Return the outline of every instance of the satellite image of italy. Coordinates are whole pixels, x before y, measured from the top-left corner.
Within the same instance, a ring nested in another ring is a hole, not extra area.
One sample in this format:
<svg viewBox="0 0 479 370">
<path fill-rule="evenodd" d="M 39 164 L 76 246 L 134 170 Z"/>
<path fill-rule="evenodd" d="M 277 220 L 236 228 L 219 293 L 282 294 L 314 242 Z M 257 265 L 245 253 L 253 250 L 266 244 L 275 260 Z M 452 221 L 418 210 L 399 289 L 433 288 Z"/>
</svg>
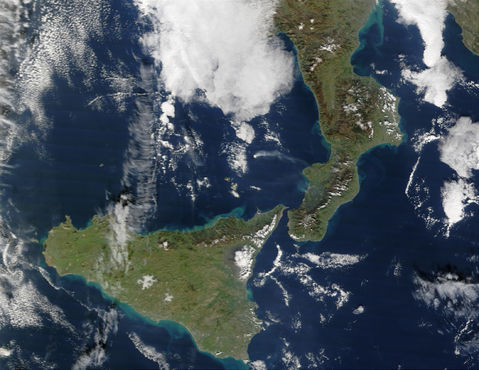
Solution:
<svg viewBox="0 0 479 370">
<path fill-rule="evenodd" d="M 0 369 L 252 369 L 479 369 L 479 0 L 0 0 Z"/>
</svg>

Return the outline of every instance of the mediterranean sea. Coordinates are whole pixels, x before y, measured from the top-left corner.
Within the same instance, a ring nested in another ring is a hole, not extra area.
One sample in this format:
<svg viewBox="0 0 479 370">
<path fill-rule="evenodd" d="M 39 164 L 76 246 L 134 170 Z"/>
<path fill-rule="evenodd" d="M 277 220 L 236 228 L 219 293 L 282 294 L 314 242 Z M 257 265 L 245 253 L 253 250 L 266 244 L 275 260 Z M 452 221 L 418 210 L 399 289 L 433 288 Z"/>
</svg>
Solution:
<svg viewBox="0 0 479 370">
<path fill-rule="evenodd" d="M 357 163 L 361 180 L 361 191 L 353 201 L 341 207 L 331 219 L 326 237 L 319 243 L 296 243 L 288 237 L 285 219 L 268 241 L 256 261 L 255 276 L 272 268 L 271 263 L 281 250 L 282 273 L 275 275 L 276 280 L 252 288 L 254 298 L 259 304 L 258 316 L 268 323 L 267 329 L 251 340 L 250 351 L 252 360 L 261 360 L 269 367 L 294 366 L 300 363 L 329 368 L 394 368 L 398 367 L 421 368 L 479 366 L 473 348 L 478 329 L 469 320 L 477 313 L 462 290 L 477 284 L 478 226 L 479 219 L 476 213 L 457 226 L 447 239 L 434 227 L 426 228 L 427 221 L 419 218 L 405 192 L 417 155 L 410 140 L 397 147 L 379 146 L 365 153 Z M 356 72 L 362 75 L 370 75 L 400 98 L 401 128 L 408 139 L 421 130 L 430 131 L 435 119 L 444 113 L 434 106 L 422 102 L 414 86 L 401 79 L 401 63 L 421 66 L 423 48 L 417 28 L 396 24 L 397 12 L 391 4 L 384 2 L 382 8 L 378 7 L 360 33 L 361 46 L 351 58 Z M 468 81 L 479 81 L 479 57 L 467 50 L 462 43 L 460 28 L 449 15 L 444 32 L 446 46 L 443 53 L 462 70 Z M 439 160 L 437 144 L 426 151 L 416 176 L 427 179 L 431 188 L 430 205 L 442 210 L 440 189 L 445 173 L 452 177 L 450 169 Z M 447 116 L 469 116 L 475 123 L 479 118 L 478 91 L 458 83 L 448 94 Z M 317 255 L 363 256 L 361 261 L 339 270 L 325 264 L 313 263 L 304 257 L 311 253 Z M 347 295 L 347 303 L 340 299 Z M 286 300 L 284 290 L 290 295 Z"/>
<path fill-rule="evenodd" d="M 152 61 L 142 50 L 137 40 L 151 27 L 140 22 L 136 8 L 118 1 L 112 5 L 118 17 L 104 20 L 105 33 L 90 45 L 103 66 L 87 77 L 73 59 L 68 80 L 57 75 L 48 93 L 38 103 L 44 111 L 45 124 L 38 127 L 32 114 L 14 118 L 32 133 L 13 153 L 1 178 L 3 216 L 17 236 L 29 240 L 22 252 L 27 262 L 22 265 L 23 273 L 47 301 L 64 312 L 64 316 L 44 316 L 33 341 L 31 328 L 14 327 L 0 334 L 1 343 L 29 344 L 25 351 L 33 352 L 60 368 L 69 367 L 83 355 L 91 359 L 108 349 L 103 368 L 154 368 L 166 363 L 172 368 L 244 368 L 244 363 L 199 352 L 186 329 L 173 322 L 154 323 L 102 294 L 101 288 L 74 276 L 60 277 L 44 263 L 40 239 L 69 214 L 76 226 L 84 227 L 95 214 L 103 212 L 123 194 L 129 194 L 132 208 L 140 204 L 151 210 L 150 217 L 138 225 L 140 233 L 165 227 L 181 229 L 207 224 L 218 215 L 231 213 L 246 218 L 281 203 L 291 208 L 299 205 L 307 184 L 300 171 L 315 162 L 326 162 L 330 153 L 317 127 L 318 110 L 313 96 L 298 72 L 291 92 L 275 101 L 269 114 L 249 122 L 256 129 L 253 141 L 244 149 L 247 171 L 233 171 L 228 155 L 240 149 L 228 116 L 204 103 L 176 103 L 171 140 L 173 149 L 163 147 L 154 155 L 166 155 L 157 162 L 144 155 L 157 147 L 135 130 L 146 127 L 156 133 L 160 104 L 166 95 L 152 70 Z M 248 287 L 258 307 L 256 314 L 264 324 L 264 331 L 252 338 L 248 351 L 252 362 L 261 361 L 269 368 L 296 367 L 299 363 L 313 367 L 428 367 L 479 367 L 479 360 L 458 343 L 457 335 L 465 326 L 471 344 L 479 333 L 476 323 L 467 324 L 476 312 L 471 308 L 461 316 L 454 313 L 454 307 L 464 309 L 461 301 L 429 306 L 423 296 L 436 293 L 438 277 L 456 274 L 459 282 L 478 284 L 479 217 L 473 216 L 458 225 L 449 238 L 444 238 L 417 215 L 405 191 L 418 156 L 409 140 L 397 147 L 381 146 L 366 152 L 358 162 L 362 189 L 353 201 L 342 206 L 331 219 L 326 237 L 320 243 L 297 243 L 288 236 L 286 214 L 259 254 Z M 422 101 L 414 86 L 401 80 L 401 60 L 411 65 L 421 65 L 423 48 L 418 30 L 398 24 L 393 6 L 386 2 L 360 33 L 361 46 L 351 59 L 357 74 L 370 75 L 400 98 L 401 127 L 408 139 L 422 129 L 427 131 L 443 111 Z M 450 15 L 445 28 L 445 55 L 461 69 L 468 80 L 479 83 L 479 58 L 463 46 L 458 25 Z M 416 176 L 427 179 L 432 189 L 428 203 L 441 210 L 440 184 L 450 169 L 440 162 L 437 146 L 432 145 L 424 153 Z M 449 113 L 453 116 L 470 116 L 474 122 L 479 120 L 478 92 L 458 83 L 449 93 Z M 117 91 L 104 78 L 106 71 L 117 75 L 122 64 Z M 143 167 L 155 170 L 155 179 L 135 178 Z M 338 270 L 310 256 L 348 265 Z M 295 50 L 288 39 L 282 36 L 288 50 Z M 156 198 L 142 204 L 153 193 Z"/>
</svg>

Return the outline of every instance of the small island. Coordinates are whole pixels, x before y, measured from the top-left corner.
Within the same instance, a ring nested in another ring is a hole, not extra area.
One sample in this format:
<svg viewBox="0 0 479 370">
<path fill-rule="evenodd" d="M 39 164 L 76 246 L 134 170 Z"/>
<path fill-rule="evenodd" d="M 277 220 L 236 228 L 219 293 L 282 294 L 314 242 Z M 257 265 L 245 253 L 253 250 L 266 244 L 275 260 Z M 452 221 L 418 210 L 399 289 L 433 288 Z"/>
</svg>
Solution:
<svg viewBox="0 0 479 370">
<path fill-rule="evenodd" d="M 359 191 L 359 180 L 356 164 L 361 154 L 380 144 L 399 145 L 403 137 L 399 129 L 398 101 L 396 97 L 370 77 L 361 77 L 354 73 L 350 58 L 359 45 L 358 36 L 359 30 L 363 27 L 375 6 L 375 0 L 318 0 L 312 1 L 290 0 L 282 0 L 278 6 L 275 21 L 278 31 L 285 33 L 292 41 L 296 48 L 300 67 L 305 83 L 310 87 L 316 99 L 320 114 L 320 127 L 323 135 L 330 145 L 330 157 L 327 163 L 316 163 L 304 170 L 304 174 L 310 182 L 300 208 L 288 211 L 290 236 L 299 241 L 315 240 L 319 241 L 324 237 L 329 220 L 341 205 L 352 200 Z"/>
<path fill-rule="evenodd" d="M 127 241 L 127 263 L 119 263 L 114 254 L 118 247 L 112 238 L 113 216 L 95 216 L 86 228 L 78 229 L 73 226 L 70 217 L 50 231 L 44 245 L 44 254 L 47 264 L 54 267 L 60 275 L 81 275 L 88 282 L 98 283 L 106 294 L 121 302 L 126 303 L 139 313 L 155 321 L 166 320 L 175 321 L 188 328 L 200 349 L 224 358 L 229 356 L 243 360 L 248 360 L 247 347 L 252 337 L 260 331 L 261 324 L 254 315 L 255 303 L 247 298 L 246 282 L 251 274 L 256 254 L 278 224 L 284 209 L 281 205 L 268 212 L 259 213 L 247 221 L 236 217 L 218 218 L 212 225 L 185 231 L 160 230 L 144 235 L 129 233 Z"/>
</svg>

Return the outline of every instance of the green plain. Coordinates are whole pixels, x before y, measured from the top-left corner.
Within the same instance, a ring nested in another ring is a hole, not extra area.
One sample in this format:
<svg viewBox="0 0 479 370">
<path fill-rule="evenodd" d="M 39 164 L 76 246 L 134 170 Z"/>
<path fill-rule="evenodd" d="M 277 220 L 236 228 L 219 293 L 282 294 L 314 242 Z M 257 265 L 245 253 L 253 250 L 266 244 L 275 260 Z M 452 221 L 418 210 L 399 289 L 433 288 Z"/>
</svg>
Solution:
<svg viewBox="0 0 479 370">
<path fill-rule="evenodd" d="M 235 263 L 235 252 L 244 248 L 252 248 L 252 260 L 281 218 L 283 207 L 279 206 L 268 212 L 258 214 L 248 221 L 236 217 L 220 218 L 214 224 L 188 231 L 177 231 L 161 230 L 145 235 L 130 233 L 127 248 L 127 264 L 115 262 L 114 254 L 118 247 L 111 239 L 112 216 L 94 216 L 90 225 L 83 229 L 76 229 L 72 224 L 70 218 L 50 231 L 44 245 L 44 254 L 47 264 L 55 267 L 60 275 L 73 274 L 82 276 L 89 282 L 98 283 L 106 294 L 129 305 L 139 313 L 155 321 L 168 320 L 177 322 L 188 328 L 200 349 L 224 357 L 232 356 L 237 359 L 248 360 L 247 349 L 250 338 L 260 330 L 260 325 L 254 314 L 255 304 L 247 298 L 246 278 L 239 279 L 239 269 Z M 151 286 L 144 288 L 143 283 L 145 276 L 153 281 Z"/>
</svg>

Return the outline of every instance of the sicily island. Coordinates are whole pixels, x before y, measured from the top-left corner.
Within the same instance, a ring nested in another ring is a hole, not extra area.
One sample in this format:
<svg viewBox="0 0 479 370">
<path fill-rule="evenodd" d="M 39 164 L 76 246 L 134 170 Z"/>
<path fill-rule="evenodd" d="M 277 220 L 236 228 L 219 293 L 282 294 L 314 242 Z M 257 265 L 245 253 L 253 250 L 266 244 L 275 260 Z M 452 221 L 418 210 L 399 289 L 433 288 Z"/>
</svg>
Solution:
<svg viewBox="0 0 479 370">
<path fill-rule="evenodd" d="M 114 253 L 119 249 L 111 246 L 115 241 L 111 215 L 97 215 L 83 230 L 74 227 L 69 217 L 49 232 L 44 244 L 44 254 L 47 264 L 54 267 L 60 275 L 81 275 L 87 282 L 99 285 L 104 293 L 118 302 L 128 305 L 140 314 L 154 321 L 169 320 L 177 322 L 188 329 L 200 349 L 222 358 L 227 357 L 248 361 L 248 345 L 252 337 L 260 331 L 262 324 L 255 315 L 255 304 L 248 295 L 246 282 L 251 275 L 256 255 L 277 226 L 284 213 L 288 212 L 290 237 L 299 241 L 319 241 L 325 236 L 329 221 L 339 207 L 353 199 L 360 189 L 356 163 L 363 153 L 380 144 L 397 145 L 402 141 L 397 110 L 398 101 L 396 97 L 370 77 L 362 77 L 352 72 L 351 55 L 360 47 L 358 34 L 361 28 L 369 22 L 376 22 L 381 15 L 381 7 L 373 0 L 282 0 L 278 2 L 275 18 L 276 31 L 286 34 L 292 41 L 297 51 L 298 62 L 305 82 L 314 94 L 319 110 L 318 123 L 322 134 L 330 146 L 330 157 L 326 163 L 317 163 L 303 170 L 309 182 L 301 205 L 295 209 L 287 209 L 280 205 L 268 212 L 258 213 L 248 220 L 233 216 L 217 218 L 214 223 L 184 231 L 160 230 L 143 235 L 130 232 L 122 247 L 125 252 L 121 258 Z M 476 32 L 463 31 L 469 44 L 477 46 Z M 467 18 L 468 14 L 462 11 L 458 16 Z M 458 9 L 451 5 L 452 12 Z"/>
</svg>

